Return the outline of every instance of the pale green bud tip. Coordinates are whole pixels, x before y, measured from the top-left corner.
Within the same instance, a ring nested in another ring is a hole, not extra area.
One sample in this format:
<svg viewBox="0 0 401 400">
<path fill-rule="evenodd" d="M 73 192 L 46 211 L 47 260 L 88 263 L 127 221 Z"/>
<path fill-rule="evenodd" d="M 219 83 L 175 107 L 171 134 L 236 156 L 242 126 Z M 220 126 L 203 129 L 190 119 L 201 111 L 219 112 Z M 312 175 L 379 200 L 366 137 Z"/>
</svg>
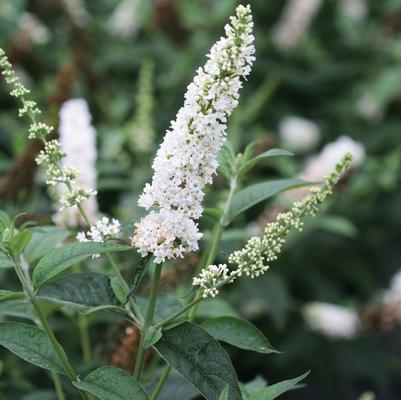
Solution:
<svg viewBox="0 0 401 400">
<path fill-rule="evenodd" d="M 276 221 L 267 224 L 263 236 L 259 237 L 252 237 L 247 243 L 244 248 L 233 253 L 229 257 L 229 262 L 238 265 L 239 270 L 247 274 L 257 276 L 264 273 L 268 269 L 267 264 L 277 259 L 282 250 L 286 237 L 291 230 L 302 230 L 303 224 L 302 218 L 308 215 L 314 216 L 318 210 L 318 205 L 325 201 L 328 196 L 332 194 L 333 188 L 342 176 L 351 165 L 352 157 L 348 152 L 336 165 L 334 171 L 325 178 L 323 187 L 311 187 L 310 195 L 295 203 L 290 210 L 277 216 Z"/>
</svg>

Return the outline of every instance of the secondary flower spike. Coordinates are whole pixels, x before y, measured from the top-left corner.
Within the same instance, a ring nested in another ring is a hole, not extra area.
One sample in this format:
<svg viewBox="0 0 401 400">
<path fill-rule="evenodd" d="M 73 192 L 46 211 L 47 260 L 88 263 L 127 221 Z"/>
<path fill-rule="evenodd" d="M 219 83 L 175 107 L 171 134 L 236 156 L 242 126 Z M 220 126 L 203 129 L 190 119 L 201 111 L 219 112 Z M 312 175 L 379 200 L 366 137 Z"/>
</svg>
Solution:
<svg viewBox="0 0 401 400">
<path fill-rule="evenodd" d="M 65 168 L 70 165 L 77 169 L 78 173 L 75 181 L 71 183 L 73 189 L 80 187 L 89 190 L 95 189 L 97 180 L 96 165 L 97 152 L 96 147 L 96 132 L 91 122 L 92 118 L 87 104 L 84 99 L 73 99 L 65 102 L 60 109 L 60 115 L 59 138 L 61 145 L 61 149 L 66 155 L 61 161 L 61 165 Z M 79 210 L 75 207 L 66 207 L 59 211 L 53 216 L 53 220 L 58 224 L 64 226 L 75 226 L 85 224 Z M 98 210 L 98 206 L 96 196 L 92 196 L 83 200 L 82 205 L 89 219 L 93 220 L 97 218 Z M 56 186 L 57 195 L 62 199 L 68 195 L 68 189 L 64 184 Z"/>
<path fill-rule="evenodd" d="M 133 245 L 137 247 L 142 256 L 153 253 L 157 264 L 168 258 L 176 258 L 186 252 L 197 250 L 200 236 L 195 222 L 202 214 L 203 190 L 206 184 L 210 184 L 218 166 L 217 155 L 225 140 L 227 119 L 238 104 L 240 90 L 242 86 L 241 79 L 249 75 L 254 59 L 254 37 L 252 33 L 253 23 L 250 6 L 239 5 L 236 10 L 236 15 L 230 18 L 231 23 L 225 26 L 226 36 L 221 38 L 212 48 L 207 56 L 208 60 L 203 68 L 199 68 L 193 82 L 188 86 L 183 107 L 179 110 L 175 121 L 172 121 L 153 163 L 154 174 L 151 183 L 146 185 L 140 198 L 138 204 L 147 209 L 156 208 L 137 224 L 137 230 L 132 240 Z M 192 227 L 182 238 L 182 226 Z M 150 238 L 143 227 L 159 236 Z M 161 214 L 168 219 L 161 222 Z M 170 221 L 181 221 L 175 225 Z"/>
</svg>

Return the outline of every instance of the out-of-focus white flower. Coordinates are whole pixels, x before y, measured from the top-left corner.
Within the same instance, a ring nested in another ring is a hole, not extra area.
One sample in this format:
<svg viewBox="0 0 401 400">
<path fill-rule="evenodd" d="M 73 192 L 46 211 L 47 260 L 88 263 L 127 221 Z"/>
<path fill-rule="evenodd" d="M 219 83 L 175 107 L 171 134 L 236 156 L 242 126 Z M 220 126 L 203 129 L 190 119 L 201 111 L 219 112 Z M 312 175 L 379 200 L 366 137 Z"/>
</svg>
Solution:
<svg viewBox="0 0 401 400">
<path fill-rule="evenodd" d="M 108 26 L 111 33 L 116 36 L 126 39 L 133 38 L 137 33 L 140 27 L 138 15 L 138 9 L 142 0 L 122 0 L 117 6 L 110 17 L 108 21 Z"/>
<path fill-rule="evenodd" d="M 344 307 L 332 304 L 320 302 L 315 302 L 305 305 L 302 311 L 303 316 L 309 327 L 313 330 L 329 337 L 335 338 L 352 339 L 357 335 L 360 324 L 360 320 L 357 314 L 353 311 Z"/>
<path fill-rule="evenodd" d="M 53 220 L 58 224 L 64 226 L 76 226 L 85 222 L 76 207 L 68 207 L 71 202 L 68 198 L 75 194 L 79 196 L 78 190 L 83 190 L 90 191 L 92 195 L 95 187 L 97 178 L 96 165 L 97 152 L 96 147 L 96 132 L 91 123 L 91 116 L 86 101 L 82 99 L 73 99 L 65 102 L 62 106 L 60 112 L 59 138 L 61 145 L 60 150 L 67 155 L 60 161 L 63 167 L 63 174 L 71 170 L 68 166 L 72 165 L 76 174 L 75 180 L 72 185 L 73 192 L 69 194 L 66 185 L 59 185 L 55 187 L 60 198 L 65 200 L 65 207 L 54 215 Z M 95 196 L 90 195 L 88 198 L 83 197 L 82 207 L 83 207 L 90 220 L 97 218 L 98 210 L 97 200 Z"/>
<path fill-rule="evenodd" d="M 312 181 L 320 180 L 332 170 L 345 153 L 350 153 L 352 157 L 351 167 L 357 167 L 361 165 L 365 157 L 365 150 L 363 145 L 347 136 L 341 136 L 336 141 L 326 144 L 318 156 L 314 156 L 309 159 L 303 171 L 300 175 L 300 178 Z"/>
<path fill-rule="evenodd" d="M 227 265 L 223 264 L 217 265 L 210 265 L 202 270 L 198 277 L 193 277 L 193 286 L 200 286 L 204 298 L 211 297 L 215 297 L 218 295 L 219 291 L 217 286 L 229 277 L 229 271 Z"/>
<path fill-rule="evenodd" d="M 231 17 L 231 25 L 225 25 L 226 37 L 222 37 L 211 49 L 205 67 L 197 69 L 197 75 L 187 89 L 184 106 L 179 110 L 175 121 L 171 121 L 171 129 L 167 132 L 153 163 L 154 173 L 151 184 L 146 185 L 138 202 L 139 206 L 149 209 L 156 206 L 160 211 L 151 213 L 137 224 L 137 231 L 133 238 L 133 245 L 140 249 L 141 254 L 154 253 L 159 260 L 181 256 L 183 252 L 197 248 L 197 241 L 201 236 L 197 231 L 197 226 L 193 221 L 200 217 L 203 210 L 201 204 L 204 196 L 203 189 L 206 184 L 210 184 L 218 166 L 217 155 L 225 139 L 227 118 L 238 104 L 239 92 L 242 86 L 241 79 L 249 75 L 254 58 L 254 37 L 252 33 L 253 23 L 250 8 L 239 5 L 236 10 L 236 16 Z M 156 223 L 163 224 L 163 235 L 169 238 L 169 242 L 150 237 L 143 225 L 153 229 L 154 233 L 159 234 Z M 183 222 L 179 225 L 190 227 L 187 234 L 179 229 L 180 236 L 174 237 L 177 232 L 176 224 L 181 218 Z M 164 231 L 167 226 L 171 231 Z"/>
<path fill-rule="evenodd" d="M 339 0 L 340 11 L 341 11 L 344 16 L 357 20 L 365 19 L 368 13 L 368 5 L 366 1 L 367 0 Z"/>
<path fill-rule="evenodd" d="M 282 14 L 279 20 L 273 29 L 272 38 L 273 42 L 280 48 L 284 50 L 291 50 L 298 46 L 298 45 L 306 34 L 313 19 L 319 10 L 323 0 L 287 0 Z"/>
<path fill-rule="evenodd" d="M 202 236 L 198 231 L 197 224 L 191 219 L 187 217 L 180 212 L 162 209 L 160 212 L 151 211 L 148 215 L 141 219 L 136 225 L 137 229 L 132 239 L 132 242 L 143 257 L 147 256 L 149 253 L 153 253 L 156 263 L 164 262 L 166 258 L 181 258 L 185 253 L 198 250 L 198 242 Z"/>
<path fill-rule="evenodd" d="M 50 39 L 50 32 L 48 28 L 34 15 L 30 13 L 26 12 L 20 15 L 18 25 L 20 30 L 23 31 L 29 41 L 34 44 L 43 44 L 47 43 Z"/>
<path fill-rule="evenodd" d="M 401 301 L 401 271 L 400 269 L 393 277 L 390 284 L 390 287 L 385 291 L 384 296 L 384 301 L 387 302 L 396 302 Z"/>
<path fill-rule="evenodd" d="M 290 150 L 296 152 L 306 152 L 311 150 L 318 144 L 320 137 L 320 131 L 318 125 L 312 121 L 298 116 L 289 116 L 280 121 L 279 128 L 279 134 L 284 146 Z"/>
<path fill-rule="evenodd" d="M 357 100 L 356 105 L 356 109 L 359 115 L 367 120 L 372 121 L 380 120 L 383 115 L 383 110 L 379 103 L 372 94 L 364 94 Z"/>
<path fill-rule="evenodd" d="M 85 4 L 83 0 L 63 0 L 63 2 L 68 13 L 76 25 L 81 27 L 85 26 L 89 19 L 89 14 L 86 8 Z"/>
</svg>

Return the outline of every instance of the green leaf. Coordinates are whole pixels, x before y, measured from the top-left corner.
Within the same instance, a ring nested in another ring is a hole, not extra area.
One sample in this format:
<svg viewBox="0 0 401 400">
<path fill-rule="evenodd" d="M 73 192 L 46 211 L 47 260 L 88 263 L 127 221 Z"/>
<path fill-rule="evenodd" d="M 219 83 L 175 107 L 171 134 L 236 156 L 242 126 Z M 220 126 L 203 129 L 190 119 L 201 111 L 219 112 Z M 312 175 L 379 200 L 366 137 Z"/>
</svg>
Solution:
<svg viewBox="0 0 401 400">
<path fill-rule="evenodd" d="M 33 272 L 33 283 L 36 288 L 51 279 L 54 278 L 69 267 L 86 259 L 95 254 L 102 253 L 120 251 L 125 251 L 131 249 L 131 246 L 107 243 L 88 242 L 84 243 L 70 243 L 53 250 L 42 258 L 41 258 Z"/>
<path fill-rule="evenodd" d="M 234 172 L 235 168 L 235 155 L 233 150 L 229 142 L 226 142 L 222 147 L 220 151 L 218 156 L 219 164 L 219 169 L 228 180 L 230 179 Z"/>
<path fill-rule="evenodd" d="M 233 218 L 255 205 L 286 190 L 308 185 L 311 183 L 296 179 L 279 179 L 260 183 L 249 186 L 234 195 L 228 215 L 227 221 L 231 222 Z"/>
<path fill-rule="evenodd" d="M 161 293 L 157 298 L 154 314 L 153 321 L 155 324 L 160 322 L 167 318 L 174 313 L 178 311 L 183 307 L 180 301 L 173 295 L 169 293 Z M 148 302 L 147 298 L 142 297 L 138 296 L 136 299 L 137 304 L 142 314 L 145 316 Z"/>
<path fill-rule="evenodd" d="M 151 326 L 148 331 L 144 339 L 144 348 L 147 349 L 155 344 L 162 336 L 162 334 L 160 330 L 156 330 L 153 326 Z"/>
<path fill-rule="evenodd" d="M 27 319 L 30 320 L 34 320 L 34 316 L 31 310 L 31 305 L 29 301 L 24 299 L 5 299 L 0 302 L 0 316 L 7 316 Z"/>
<path fill-rule="evenodd" d="M 209 217 L 215 221 L 218 222 L 220 221 L 222 215 L 222 211 L 220 209 L 214 208 L 205 208 L 204 211 L 204 215 L 208 216 Z"/>
<path fill-rule="evenodd" d="M 193 385 L 177 372 L 175 370 L 171 370 L 171 371 L 156 400 L 189 400 L 194 398 L 199 399 L 199 393 Z M 153 374 L 152 381 L 148 384 L 147 391 L 149 394 L 153 392 L 157 384 L 161 374 L 163 370 L 161 369 L 159 374 Z"/>
<path fill-rule="evenodd" d="M 260 161 L 267 158 L 281 156 L 294 156 L 294 154 L 286 150 L 280 149 L 270 149 L 249 160 L 242 165 L 239 170 L 239 176 L 246 174 L 248 172 Z"/>
<path fill-rule="evenodd" d="M 28 230 L 24 230 L 16 234 L 12 239 L 10 245 L 10 249 L 16 258 L 20 255 L 28 244 L 32 237 L 32 231 Z"/>
<path fill-rule="evenodd" d="M 0 344 L 23 359 L 31 363 L 40 367 L 64 374 L 64 370 L 45 332 L 41 329 L 35 326 L 22 323 L 12 322 L 0 322 Z"/>
<path fill-rule="evenodd" d="M 121 369 L 113 367 L 101 367 L 88 374 L 83 381 L 72 383 L 78 388 L 88 392 L 103 400 L 147 400 L 148 397 L 138 382 L 130 375 L 125 371 Z"/>
<path fill-rule="evenodd" d="M 136 292 L 143 278 L 146 273 L 148 264 L 148 258 L 150 257 L 146 257 L 141 259 L 139 263 L 136 267 L 134 272 L 130 286 L 130 289 L 126 299 L 125 298 L 124 302 L 127 302 Z"/>
<path fill-rule="evenodd" d="M 229 395 L 229 385 L 226 385 L 222 392 L 221 393 L 218 400 L 229 400 L 228 393 Z"/>
<path fill-rule="evenodd" d="M 128 319 L 127 316 L 128 316 L 127 311 L 123 308 L 119 306 L 105 305 L 101 306 L 99 306 L 80 311 L 82 315 L 89 315 L 101 312 L 107 312 L 120 315 L 124 318 Z M 130 318 L 129 321 L 131 321 L 132 322 Z"/>
<path fill-rule="evenodd" d="M 33 235 L 31 240 L 25 249 L 24 254 L 26 259 L 29 264 L 31 264 L 52 250 L 60 245 L 71 233 L 67 230 L 52 226 L 45 226 L 43 227 L 39 227 L 32 229 Z"/>
<path fill-rule="evenodd" d="M 310 373 L 308 372 L 295 378 L 274 384 L 262 389 L 258 389 L 250 394 L 249 400 L 271 400 L 275 399 L 284 393 L 292 389 Z"/>
<path fill-rule="evenodd" d="M 205 321 L 201 326 L 219 341 L 222 341 L 239 348 L 267 354 L 270 353 L 277 353 L 268 340 L 259 329 L 249 322 L 244 320 L 232 317 L 226 316 Z"/>
<path fill-rule="evenodd" d="M 227 384 L 229 385 L 229 396 L 230 400 L 240 400 L 242 399 L 236 375 L 228 355 L 222 346 L 206 331 L 198 325 L 189 322 L 185 322 L 173 328 L 165 331 L 164 330 L 162 338 L 154 345 L 161 357 L 173 367 L 199 390 L 200 393 L 208 400 L 218 400 L 221 393 Z"/>
<path fill-rule="evenodd" d="M 4 268 L 13 268 L 14 264 L 5 254 L 0 253 L 0 269 Z"/>
<path fill-rule="evenodd" d="M 215 318 L 223 316 L 227 316 L 238 317 L 239 315 L 238 313 L 229 302 L 221 298 L 210 298 L 204 300 L 200 302 L 195 315 L 199 318 Z"/>
<path fill-rule="evenodd" d="M 86 272 L 82 273 L 73 273 L 55 281 L 44 285 L 39 290 L 37 295 L 59 303 L 68 303 L 86 307 L 94 307 L 106 305 L 116 305 L 118 302 L 113 292 L 110 281 L 110 277 L 104 274 Z"/>
<path fill-rule="evenodd" d="M 28 394 L 22 397 L 20 400 L 56 400 L 57 396 L 55 392 L 50 390 L 41 390 L 39 391 L 35 391 Z"/>
<path fill-rule="evenodd" d="M 120 303 L 124 304 L 126 302 L 127 298 L 128 292 L 125 285 L 121 282 L 121 279 L 117 276 L 113 276 L 110 281 L 112 289 L 114 293 L 114 294 Z"/>
<path fill-rule="evenodd" d="M 0 302 L 11 300 L 24 298 L 25 296 L 26 295 L 22 292 L 17 292 L 6 290 L 4 290 L 0 289 Z"/>
</svg>

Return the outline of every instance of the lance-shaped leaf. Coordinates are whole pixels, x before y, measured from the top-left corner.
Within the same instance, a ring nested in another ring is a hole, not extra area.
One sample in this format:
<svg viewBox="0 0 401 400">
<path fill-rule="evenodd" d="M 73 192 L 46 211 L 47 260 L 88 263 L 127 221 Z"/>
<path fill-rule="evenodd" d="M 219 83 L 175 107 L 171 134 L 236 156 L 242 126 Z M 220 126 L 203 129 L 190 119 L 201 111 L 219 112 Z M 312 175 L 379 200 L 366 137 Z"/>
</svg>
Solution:
<svg viewBox="0 0 401 400">
<path fill-rule="evenodd" d="M 52 226 L 45 226 L 43 227 L 38 227 L 31 230 L 33 234 L 32 238 L 27 246 L 24 251 L 24 255 L 28 263 L 31 264 L 49 252 L 53 249 L 59 246 L 71 233 L 67 230 Z"/>
<path fill-rule="evenodd" d="M 270 149 L 249 160 L 242 165 L 239 170 L 239 175 L 243 175 L 249 171 L 260 161 L 267 158 L 281 156 L 293 156 L 294 154 L 286 150 L 280 149 Z"/>
<path fill-rule="evenodd" d="M 104 274 L 86 272 L 84 273 L 74 273 L 50 283 L 43 285 L 39 290 L 37 295 L 59 303 L 70 303 L 81 306 L 88 307 L 94 307 L 106 305 L 116 305 L 118 302 L 114 294 L 111 286 L 110 277 Z"/>
<path fill-rule="evenodd" d="M 6 290 L 0 289 L 0 302 L 17 299 L 20 299 L 25 297 L 25 294 L 22 292 L 17 292 Z"/>
<path fill-rule="evenodd" d="M 131 249 L 131 247 L 125 245 L 106 243 L 87 242 L 83 243 L 70 243 L 63 246 L 52 251 L 41 258 L 33 272 L 33 283 L 36 288 L 51 279 L 54 278 L 69 267 L 82 261 L 95 254 L 120 251 L 125 251 Z"/>
<path fill-rule="evenodd" d="M 245 188 L 234 195 L 228 215 L 227 221 L 230 222 L 235 217 L 255 205 L 286 190 L 305 186 L 311 183 L 296 179 L 277 179 L 252 185 Z"/>
<path fill-rule="evenodd" d="M 185 322 L 173 328 L 165 331 L 162 337 L 154 346 L 162 358 L 167 362 L 198 389 L 201 394 L 208 400 L 218 400 L 222 392 L 227 384 L 229 387 L 229 400 L 242 400 L 237 377 L 228 355 L 222 346 L 218 343 L 214 337 L 198 325 L 189 322 Z"/>
<path fill-rule="evenodd" d="M 277 353 L 268 340 L 259 329 L 249 322 L 244 320 L 228 316 L 208 320 L 203 323 L 202 327 L 207 330 L 210 334 L 218 340 L 225 342 L 239 348 L 253 351 L 261 353 Z"/>
<path fill-rule="evenodd" d="M 64 370 L 47 336 L 43 330 L 35 326 L 22 323 L 12 322 L 0 322 L 0 344 L 23 359 L 37 366 L 60 373 L 64 373 Z"/>
<path fill-rule="evenodd" d="M 102 400 L 147 400 L 148 397 L 138 382 L 130 375 L 125 371 L 121 369 L 113 367 L 101 367 L 88 374 L 83 381 L 78 382 L 74 382 L 75 387 L 90 393 Z"/>
<path fill-rule="evenodd" d="M 286 392 L 295 388 L 297 384 L 305 378 L 309 373 L 308 372 L 300 376 L 289 380 L 283 381 L 266 387 L 262 389 L 258 389 L 250 394 L 249 400 L 274 400 L 282 394 Z"/>
</svg>

